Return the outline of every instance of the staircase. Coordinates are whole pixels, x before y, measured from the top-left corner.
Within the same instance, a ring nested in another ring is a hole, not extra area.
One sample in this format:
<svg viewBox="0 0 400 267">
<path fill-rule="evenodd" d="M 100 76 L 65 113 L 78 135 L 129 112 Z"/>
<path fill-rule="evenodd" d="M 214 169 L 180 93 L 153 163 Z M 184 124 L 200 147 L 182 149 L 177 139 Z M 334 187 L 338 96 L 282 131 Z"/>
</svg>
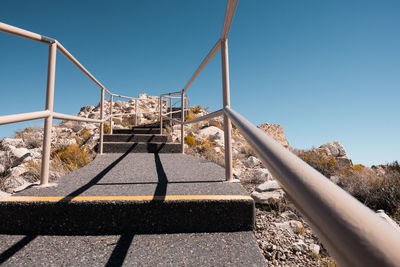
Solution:
<svg viewBox="0 0 400 267">
<path fill-rule="evenodd" d="M 171 137 L 166 132 L 165 126 L 163 129 L 163 134 L 161 134 L 160 125 L 159 123 L 155 123 L 146 125 L 136 126 L 130 129 L 114 129 L 112 134 L 108 134 L 104 135 L 103 153 L 125 153 L 129 151 L 131 153 L 182 153 L 182 148 L 180 144 L 171 142 Z"/>
</svg>

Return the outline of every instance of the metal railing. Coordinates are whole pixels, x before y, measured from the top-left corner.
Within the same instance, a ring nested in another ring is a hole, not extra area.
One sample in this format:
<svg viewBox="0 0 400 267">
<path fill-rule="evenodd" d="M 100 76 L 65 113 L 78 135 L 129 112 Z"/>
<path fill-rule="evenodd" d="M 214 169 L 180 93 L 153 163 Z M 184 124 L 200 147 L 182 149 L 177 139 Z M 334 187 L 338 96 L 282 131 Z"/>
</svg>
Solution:
<svg viewBox="0 0 400 267">
<path fill-rule="evenodd" d="M 159 99 L 159 119 L 161 125 L 163 117 L 181 125 L 181 142 L 183 151 L 184 128 L 186 124 L 193 123 L 223 115 L 224 119 L 225 173 L 227 181 L 232 181 L 232 166 L 231 121 L 233 122 L 261 160 L 278 181 L 288 196 L 311 224 L 312 228 L 328 249 L 340 266 L 399 266 L 400 260 L 400 232 L 380 218 L 372 211 L 285 148 L 248 121 L 230 107 L 228 45 L 227 39 L 230 27 L 237 4 L 237 0 L 228 0 L 222 33 L 219 39 L 181 91 L 162 95 Z M 49 57 L 46 110 L 42 111 L 0 117 L 0 124 L 41 118 L 45 118 L 45 135 L 44 148 L 48 146 L 52 118 L 74 119 L 101 123 L 101 135 L 104 121 L 102 108 L 100 120 L 87 119 L 53 112 L 54 71 L 55 67 L 55 52 L 57 48 L 101 88 L 101 102 L 103 108 L 104 102 L 104 91 L 108 92 L 112 100 L 113 95 L 107 90 L 75 59 L 55 40 L 7 25 L 0 23 L 0 30 L 49 44 L 50 48 Z M 185 99 L 185 92 L 211 59 L 221 48 L 223 108 L 215 112 L 190 120 L 185 120 L 185 111 L 189 109 Z M 177 95 L 181 103 L 181 120 L 173 119 L 170 106 L 170 112 L 164 113 L 162 99 Z M 49 157 L 43 149 L 43 163 Z M 101 136 L 100 143 L 101 148 L 102 142 Z"/>
<path fill-rule="evenodd" d="M 111 132 L 113 127 L 112 118 L 127 116 L 135 114 L 135 121 L 137 125 L 138 109 L 138 101 L 148 101 L 151 99 L 145 99 L 128 97 L 112 93 L 108 90 L 58 41 L 54 39 L 0 22 L 0 32 L 3 32 L 41 42 L 49 45 L 48 63 L 45 110 L 33 112 L 0 116 L 0 125 L 45 118 L 44 127 L 40 184 L 44 187 L 48 185 L 50 160 L 51 136 L 51 130 L 54 119 L 70 120 L 94 123 L 100 123 L 99 155 L 103 153 L 103 146 L 104 124 L 109 119 Z M 56 59 L 56 54 L 57 50 L 60 52 L 97 85 L 100 87 L 100 119 L 93 119 L 70 115 L 54 112 L 54 94 Z M 135 100 L 135 113 L 131 114 L 113 114 L 113 97 L 127 98 Z M 110 94 L 110 113 L 109 118 L 104 118 L 104 92 Z M 158 107 L 156 107 L 154 113 L 158 113 Z"/>
<path fill-rule="evenodd" d="M 296 156 L 232 109 L 230 107 L 228 47 L 227 36 L 237 4 L 237 0 L 228 0 L 222 33 L 220 38 L 213 47 L 184 87 L 180 93 L 183 100 L 185 92 L 215 54 L 221 49 L 223 108 L 215 112 L 190 120 L 185 120 L 183 113 L 184 104 L 182 100 L 182 113 L 181 120 L 169 118 L 176 123 L 181 124 L 181 142 L 183 138 L 185 125 L 224 115 L 225 176 L 227 181 L 232 181 L 232 164 L 231 121 L 233 122 L 260 159 L 278 181 L 288 196 L 305 217 L 324 244 L 340 266 L 400 266 L 400 232 L 379 217 L 375 213 Z M 168 118 L 166 114 L 162 118 Z"/>
</svg>

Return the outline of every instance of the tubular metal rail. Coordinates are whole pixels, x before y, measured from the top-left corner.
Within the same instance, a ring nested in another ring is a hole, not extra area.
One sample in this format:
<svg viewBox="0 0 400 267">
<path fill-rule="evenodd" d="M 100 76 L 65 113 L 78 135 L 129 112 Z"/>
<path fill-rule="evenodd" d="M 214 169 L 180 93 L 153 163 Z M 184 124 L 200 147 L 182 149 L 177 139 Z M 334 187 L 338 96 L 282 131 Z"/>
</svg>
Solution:
<svg viewBox="0 0 400 267">
<path fill-rule="evenodd" d="M 147 99 L 129 97 L 111 93 L 66 49 L 62 45 L 61 43 L 54 39 L 0 22 L 0 31 L 21 37 L 44 43 L 49 45 L 48 67 L 47 78 L 46 101 L 45 110 L 41 111 L 17 114 L 0 116 L 0 125 L 25 121 L 45 118 L 44 127 L 43 151 L 42 155 L 41 178 L 40 182 L 41 186 L 48 186 L 50 156 L 51 136 L 52 120 L 56 119 L 71 120 L 85 122 L 100 123 L 100 130 L 99 153 L 103 154 L 103 145 L 104 123 L 108 120 L 110 121 L 110 128 L 111 134 L 113 129 L 113 118 L 135 115 L 135 123 L 137 126 L 138 114 L 153 113 L 158 113 L 158 111 L 150 112 L 138 112 L 138 103 L 141 101 L 150 101 Z M 56 54 L 57 50 L 60 52 L 95 83 L 100 87 L 100 119 L 92 119 L 59 113 L 53 111 L 54 99 L 54 94 L 56 59 Z M 113 97 L 127 98 L 135 101 L 135 113 L 127 114 L 113 114 Z M 104 95 L 105 92 L 110 95 L 110 111 L 109 119 L 104 117 L 105 106 Z"/>
<path fill-rule="evenodd" d="M 340 266 L 400 266 L 400 232 L 380 218 L 376 214 L 282 146 L 236 112 L 230 108 L 228 46 L 227 38 L 238 0 L 228 0 L 222 33 L 219 39 L 181 91 L 162 95 L 159 99 L 159 119 L 161 124 L 163 117 L 181 125 L 181 144 L 183 149 L 184 125 L 197 122 L 219 116 L 224 115 L 224 134 L 226 181 L 232 181 L 232 167 L 231 122 L 233 122 L 264 164 L 278 181 L 289 197 L 310 223 L 313 229 L 333 256 Z M 44 147 L 49 148 L 49 140 L 52 118 L 76 119 L 100 123 L 101 133 L 105 121 L 102 107 L 100 120 L 92 120 L 53 112 L 54 69 L 55 63 L 55 51 L 58 49 L 101 88 L 101 102 L 104 103 L 104 91 L 110 94 L 112 103 L 112 96 L 120 96 L 112 94 L 102 85 L 64 48 L 55 40 L 1 23 L 0 30 L 13 34 L 49 44 L 50 47 L 46 110 L 42 111 L 0 117 L 0 124 L 41 118 L 45 118 L 45 136 Z M 223 108 L 217 111 L 192 120 L 185 120 L 184 113 L 188 104 L 185 97 L 185 92 L 211 59 L 221 48 L 223 102 Z M 163 98 L 171 99 L 176 96 L 181 102 L 181 120 L 172 119 L 172 105 L 164 112 Z M 42 185 L 47 183 L 47 174 L 42 172 Z M 43 161 L 48 160 L 49 156 L 43 149 Z M 42 162 L 42 169 L 49 166 Z"/>
</svg>

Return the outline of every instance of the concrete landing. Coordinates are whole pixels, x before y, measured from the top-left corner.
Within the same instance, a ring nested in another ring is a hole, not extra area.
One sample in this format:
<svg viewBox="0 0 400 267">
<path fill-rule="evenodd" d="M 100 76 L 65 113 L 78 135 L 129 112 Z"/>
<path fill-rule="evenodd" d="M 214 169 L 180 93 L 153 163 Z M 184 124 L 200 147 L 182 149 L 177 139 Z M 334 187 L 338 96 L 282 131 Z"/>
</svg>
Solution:
<svg viewBox="0 0 400 267">
<path fill-rule="evenodd" d="M 186 234 L 138 235 L 128 233 L 128 234 L 108 236 L 20 236 L 0 235 L 0 266 L 7 266 L 140 266 L 267 266 L 264 258 L 260 252 L 252 232 L 236 232 L 232 233 L 208 233 Z"/>
<path fill-rule="evenodd" d="M 45 188 L 32 187 L 11 197 L 0 200 L 0 217 L 8 220 L 0 220 L 0 233 L 6 234 L 83 235 L 134 233 L 150 234 L 157 233 L 184 233 L 246 231 L 252 230 L 254 226 L 254 202 L 240 184 L 224 182 L 224 169 L 216 164 L 192 156 L 180 154 L 126 154 L 108 154 L 100 155 L 90 164 L 57 180 L 58 186 Z"/>
</svg>

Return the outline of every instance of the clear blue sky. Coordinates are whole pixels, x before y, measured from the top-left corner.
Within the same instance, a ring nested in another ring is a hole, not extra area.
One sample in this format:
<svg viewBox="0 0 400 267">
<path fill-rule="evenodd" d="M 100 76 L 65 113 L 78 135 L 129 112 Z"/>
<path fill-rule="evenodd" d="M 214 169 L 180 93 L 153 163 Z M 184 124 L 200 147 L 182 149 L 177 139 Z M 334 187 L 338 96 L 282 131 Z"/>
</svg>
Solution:
<svg viewBox="0 0 400 267">
<path fill-rule="evenodd" d="M 376 0 L 343 1 L 295 0 L 289 1 L 243 0 L 239 2 L 231 30 L 229 44 L 232 107 L 256 125 L 265 122 L 282 124 L 290 144 L 296 148 L 310 148 L 332 140 L 340 140 L 355 163 L 370 165 L 400 160 L 400 104 L 400 1 Z M 158 1 L 152 0 L 130 1 L 31 1 L 1 0 L 0 21 L 57 39 L 101 81 L 112 92 L 134 96 L 142 92 L 154 95 L 182 88 L 221 34 L 226 2 L 222 0 L 203 1 L 185 0 Z M 43 110 L 44 103 L 48 49 L 46 45 L 0 32 L 0 82 L 1 98 L 0 115 Z M 99 90 L 92 82 L 60 54 L 57 55 L 55 111 L 75 115 L 83 105 L 96 105 L 99 100 Z M 188 90 L 191 103 L 209 106 L 211 110 L 218 110 L 222 104 L 220 57 L 219 52 Z M 42 125 L 40 121 L 0 126 L 0 137 L 9 136 L 28 125 Z"/>
</svg>

